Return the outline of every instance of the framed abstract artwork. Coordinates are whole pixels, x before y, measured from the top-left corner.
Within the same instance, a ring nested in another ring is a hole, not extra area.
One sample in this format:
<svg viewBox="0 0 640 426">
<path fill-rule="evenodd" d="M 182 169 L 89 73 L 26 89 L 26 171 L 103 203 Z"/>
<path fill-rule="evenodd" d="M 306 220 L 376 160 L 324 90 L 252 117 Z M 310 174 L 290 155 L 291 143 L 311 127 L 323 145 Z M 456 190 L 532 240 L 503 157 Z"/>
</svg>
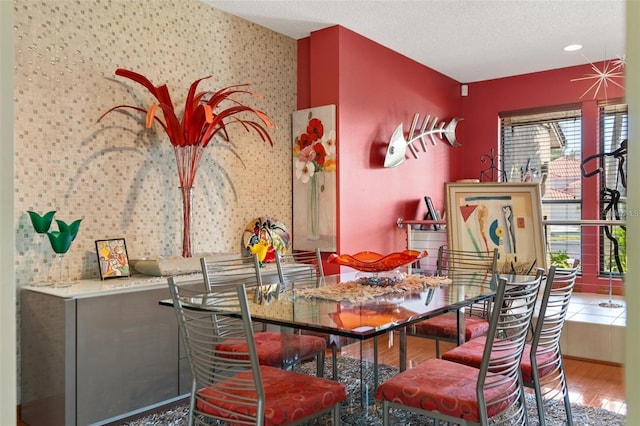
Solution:
<svg viewBox="0 0 640 426">
<path fill-rule="evenodd" d="M 336 251 L 336 174 L 337 170 L 336 121 L 336 109 L 334 104 L 296 111 L 292 114 L 293 164 L 293 218 L 292 245 L 294 250 L 314 250 L 318 248 L 322 251 Z"/>
<path fill-rule="evenodd" d="M 117 239 L 97 240 L 95 242 L 98 259 L 100 278 L 103 280 L 113 278 L 129 277 L 131 275 L 129 261 L 124 238 Z"/>
<path fill-rule="evenodd" d="M 533 274 L 538 267 L 546 268 L 546 258 L 542 217 L 540 184 L 536 183 L 445 183 L 445 189 L 447 208 L 447 232 L 448 244 L 452 249 L 482 252 L 499 248 L 498 271 L 502 273 Z"/>
</svg>

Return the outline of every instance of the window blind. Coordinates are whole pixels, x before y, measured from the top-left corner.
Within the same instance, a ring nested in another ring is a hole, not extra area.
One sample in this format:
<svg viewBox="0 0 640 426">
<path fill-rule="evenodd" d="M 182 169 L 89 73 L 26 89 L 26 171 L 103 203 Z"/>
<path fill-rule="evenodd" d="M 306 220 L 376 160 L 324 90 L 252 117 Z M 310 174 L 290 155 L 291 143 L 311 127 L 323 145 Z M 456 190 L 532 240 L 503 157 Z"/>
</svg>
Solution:
<svg viewBox="0 0 640 426">
<path fill-rule="evenodd" d="M 501 150 L 502 166 L 508 182 L 531 181 L 539 181 L 546 175 L 544 200 L 580 200 L 581 152 L 581 112 L 578 108 L 572 110 L 515 116 L 501 117 Z"/>
<path fill-rule="evenodd" d="M 501 145 L 501 167 L 508 182 L 531 181 L 535 182 L 544 181 L 542 197 L 543 215 L 545 219 L 580 221 L 582 216 L 581 193 L 582 116 L 580 108 L 568 107 L 562 110 L 527 113 L 508 113 L 500 115 Z M 546 242 L 551 263 L 566 266 L 582 260 L 581 231 L 579 225 L 547 226 Z"/>
</svg>

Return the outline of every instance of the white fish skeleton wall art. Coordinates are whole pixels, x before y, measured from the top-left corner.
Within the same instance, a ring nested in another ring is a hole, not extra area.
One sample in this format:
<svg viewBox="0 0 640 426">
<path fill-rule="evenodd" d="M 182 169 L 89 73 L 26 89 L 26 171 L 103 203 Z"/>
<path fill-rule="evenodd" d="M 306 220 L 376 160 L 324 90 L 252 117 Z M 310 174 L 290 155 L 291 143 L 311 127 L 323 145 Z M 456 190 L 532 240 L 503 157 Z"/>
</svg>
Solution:
<svg viewBox="0 0 640 426">
<path fill-rule="evenodd" d="M 455 147 L 460 146 L 456 139 L 455 130 L 458 123 L 463 118 L 454 118 L 446 125 L 444 121 L 438 124 L 439 120 L 436 116 L 431 122 L 431 116 L 427 114 L 417 134 L 415 134 L 420 114 L 416 113 L 413 119 L 409 133 L 407 138 L 405 138 L 402 123 L 397 126 L 390 139 L 384 164 L 385 168 L 395 167 L 401 164 L 405 161 L 405 155 L 408 147 L 415 159 L 419 157 L 416 149 L 413 144 L 415 141 L 420 140 L 420 144 L 424 152 L 428 151 L 426 136 L 430 139 L 432 145 L 436 145 L 436 136 L 441 139 L 446 140 L 451 146 Z"/>
</svg>

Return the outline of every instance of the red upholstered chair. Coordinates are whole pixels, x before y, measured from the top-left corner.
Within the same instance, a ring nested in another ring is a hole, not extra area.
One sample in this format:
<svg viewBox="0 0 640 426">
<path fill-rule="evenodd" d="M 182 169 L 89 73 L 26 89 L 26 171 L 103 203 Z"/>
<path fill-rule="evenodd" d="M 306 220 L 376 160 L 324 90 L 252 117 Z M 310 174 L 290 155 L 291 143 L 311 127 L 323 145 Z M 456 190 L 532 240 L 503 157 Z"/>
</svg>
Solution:
<svg viewBox="0 0 640 426">
<path fill-rule="evenodd" d="M 476 273 L 486 274 L 487 273 L 495 274 L 498 255 L 498 249 L 488 252 L 477 252 L 454 250 L 441 246 L 438 251 L 437 270 L 437 275 L 442 276 L 455 275 L 459 277 Z M 430 338 L 436 340 L 436 356 L 440 358 L 440 340 L 458 343 L 458 312 L 456 311 L 434 317 L 417 323 L 409 328 L 409 334 L 421 337 Z M 484 302 L 481 307 L 475 306 L 470 309 L 464 321 L 464 331 L 465 341 L 484 335 L 487 331 L 489 326 L 487 318 L 487 306 Z"/>
<path fill-rule="evenodd" d="M 289 367 L 285 362 L 300 362 L 312 359 L 316 359 L 317 375 L 321 378 L 324 372 L 325 355 L 327 346 L 325 338 L 314 336 L 292 335 L 284 336 L 282 332 L 266 331 L 264 324 L 254 323 L 255 344 L 258 352 L 258 358 L 261 364 L 279 367 Z M 256 301 L 264 294 L 264 289 L 279 285 L 274 277 L 274 283 L 264 285 L 261 267 L 256 255 L 251 255 L 222 259 L 215 259 L 201 258 L 201 262 L 206 290 L 215 293 L 220 286 L 224 287 L 231 283 L 238 284 L 245 284 Z M 247 348 L 230 341 L 225 349 L 229 353 L 245 353 Z"/>
<path fill-rule="evenodd" d="M 395 409 L 407 410 L 430 418 L 461 425 L 485 425 L 494 420 L 500 424 L 527 425 L 526 406 L 519 368 L 525 345 L 530 323 L 544 271 L 539 269 L 535 279 L 508 282 L 503 278 L 499 279 L 494 305 L 491 311 L 482 364 L 477 368 L 437 358 L 430 359 L 393 377 L 380 385 L 376 392 L 376 398 L 383 402 L 383 425 L 390 425 L 390 410 Z"/>
<path fill-rule="evenodd" d="M 557 270 L 552 266 L 548 274 L 544 291 L 540 303 L 540 307 L 531 343 L 526 345 L 520 367 L 524 385 L 535 390 L 539 421 L 540 426 L 545 426 L 544 409 L 544 397 L 553 398 L 561 396 L 564 401 L 567 425 L 573 425 L 571 409 L 560 344 L 560 338 L 577 274 L 577 269 L 567 270 Z M 481 365 L 486 338 L 482 337 L 472 340 L 450 351 L 444 353 L 442 358 L 451 361 L 477 367 Z"/>
<path fill-rule="evenodd" d="M 276 262 L 279 279 L 283 288 L 287 287 L 296 281 L 303 280 L 303 281 L 316 280 L 324 276 L 324 272 L 320 250 L 317 248 L 314 250 L 299 250 L 290 252 L 283 255 L 276 256 Z M 331 335 L 301 330 L 301 335 L 310 335 L 323 338 L 331 350 L 332 358 L 332 368 L 333 380 L 337 379 L 337 352 L 340 346 L 345 343 L 349 339 L 339 336 Z"/>
<path fill-rule="evenodd" d="M 346 387 L 338 382 L 272 367 L 260 363 L 244 284 L 219 284 L 214 292 L 202 293 L 186 287 L 177 285 L 172 277 L 168 281 L 181 335 L 193 377 L 189 413 L 189 425 L 204 425 L 216 420 L 229 424 L 273 425 L 296 424 L 306 422 L 331 411 L 334 425 L 340 423 L 340 404 L 347 399 Z M 232 353 L 228 352 L 228 342 L 236 342 Z"/>
</svg>

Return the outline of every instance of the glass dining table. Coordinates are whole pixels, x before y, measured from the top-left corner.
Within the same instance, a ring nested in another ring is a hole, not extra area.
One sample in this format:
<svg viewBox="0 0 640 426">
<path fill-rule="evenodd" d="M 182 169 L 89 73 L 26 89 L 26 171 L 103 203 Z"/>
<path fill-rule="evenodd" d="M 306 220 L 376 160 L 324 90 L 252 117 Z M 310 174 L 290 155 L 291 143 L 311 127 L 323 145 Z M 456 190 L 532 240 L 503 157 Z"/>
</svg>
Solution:
<svg viewBox="0 0 640 426">
<path fill-rule="evenodd" d="M 360 365 L 361 401 L 368 401 L 368 396 L 378 386 L 377 337 L 386 333 L 398 331 L 399 349 L 399 367 L 400 371 L 406 370 L 407 348 L 407 327 L 414 323 L 449 312 L 456 312 L 458 317 L 458 342 L 464 343 L 464 330 L 465 310 L 471 305 L 494 298 L 498 276 L 480 272 L 461 272 L 449 277 L 432 277 L 416 274 L 400 274 L 391 277 L 348 272 L 342 274 L 326 276 L 319 279 L 302 279 L 284 284 L 267 284 L 259 288 L 253 287 L 247 289 L 251 315 L 254 321 L 279 326 L 283 333 L 292 333 L 299 330 L 349 338 L 360 343 L 361 351 Z M 362 342 L 373 338 L 373 384 L 364 383 L 363 366 L 368 362 L 362 358 Z M 286 352 L 286 338 L 282 338 L 286 362 L 293 364 L 297 354 Z M 510 275 L 504 277 L 512 282 L 531 277 Z M 171 301 L 161 301 L 160 304 L 171 304 Z"/>
</svg>

